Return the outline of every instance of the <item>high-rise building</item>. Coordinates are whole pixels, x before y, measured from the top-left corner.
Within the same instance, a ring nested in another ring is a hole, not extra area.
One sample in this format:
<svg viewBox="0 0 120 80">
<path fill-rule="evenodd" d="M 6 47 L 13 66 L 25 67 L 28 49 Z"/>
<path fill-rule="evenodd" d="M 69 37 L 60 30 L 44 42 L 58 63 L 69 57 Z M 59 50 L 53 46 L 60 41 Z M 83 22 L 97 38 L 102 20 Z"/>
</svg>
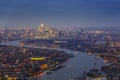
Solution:
<svg viewBox="0 0 120 80">
<path fill-rule="evenodd" d="M 38 32 L 43 33 L 45 32 L 45 28 L 44 24 L 42 24 L 38 26 Z"/>
<path fill-rule="evenodd" d="M 42 25 L 39 25 L 37 31 L 34 35 L 33 37 L 32 35 L 33 38 L 46 39 L 52 38 L 56 36 L 55 29 L 52 28 L 48 26 L 43 25 L 45 24 L 40 24 Z"/>
</svg>

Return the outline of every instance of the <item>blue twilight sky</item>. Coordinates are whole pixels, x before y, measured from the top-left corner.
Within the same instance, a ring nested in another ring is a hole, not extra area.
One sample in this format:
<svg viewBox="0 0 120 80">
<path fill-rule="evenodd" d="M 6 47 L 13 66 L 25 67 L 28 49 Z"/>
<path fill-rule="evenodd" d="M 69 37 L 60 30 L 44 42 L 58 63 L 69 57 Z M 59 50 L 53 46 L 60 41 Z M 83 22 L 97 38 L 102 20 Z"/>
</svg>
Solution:
<svg viewBox="0 0 120 80">
<path fill-rule="evenodd" d="M 56 26 L 54 27 L 65 26 L 76 26 L 80 27 L 89 26 L 110 26 L 120 26 L 120 0 L 0 0 L 0 26 L 5 27 L 12 27 L 29 26 L 35 27 L 42 23 L 49 25 Z"/>
</svg>

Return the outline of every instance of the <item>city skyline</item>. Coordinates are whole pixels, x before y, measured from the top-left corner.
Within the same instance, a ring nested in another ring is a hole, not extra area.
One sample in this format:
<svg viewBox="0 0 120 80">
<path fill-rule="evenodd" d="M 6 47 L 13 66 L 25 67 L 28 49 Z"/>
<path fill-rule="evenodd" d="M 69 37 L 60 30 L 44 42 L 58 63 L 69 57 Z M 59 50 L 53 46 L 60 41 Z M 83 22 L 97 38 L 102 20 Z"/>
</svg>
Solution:
<svg viewBox="0 0 120 80">
<path fill-rule="evenodd" d="M 92 26 L 101 27 L 99 26 L 105 27 L 103 26 L 109 27 L 107 26 L 114 27 L 119 27 L 120 25 L 119 20 L 120 22 L 120 4 L 119 6 L 120 1 L 118 0 L 73 0 L 75 1 L 71 0 L 1 0 L 0 5 L 0 27 L 21 27 L 28 26 L 35 27 L 42 23 L 54 26 L 55 27 L 77 26 L 80 27 L 94 27 Z"/>
</svg>

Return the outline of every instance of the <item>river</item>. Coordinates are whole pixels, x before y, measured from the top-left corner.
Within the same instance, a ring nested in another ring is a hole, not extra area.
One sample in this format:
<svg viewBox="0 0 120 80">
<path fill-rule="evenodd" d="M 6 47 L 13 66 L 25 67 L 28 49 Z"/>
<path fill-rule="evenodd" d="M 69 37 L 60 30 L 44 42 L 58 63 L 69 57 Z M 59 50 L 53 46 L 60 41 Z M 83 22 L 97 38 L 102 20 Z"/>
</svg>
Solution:
<svg viewBox="0 0 120 80">
<path fill-rule="evenodd" d="M 100 69 L 100 67 L 104 65 L 104 63 L 103 59 L 99 58 L 101 59 L 97 59 L 93 56 L 89 55 L 84 52 L 76 51 L 65 49 L 54 49 L 56 50 L 65 51 L 67 53 L 74 54 L 74 56 L 75 57 L 71 58 L 64 63 L 63 64 L 65 67 L 56 71 L 52 71 L 52 73 L 50 74 L 46 74 L 42 77 L 41 78 L 37 78 L 37 80 L 68 80 L 72 77 L 75 77 L 82 76 L 83 72 L 85 71 L 89 71 L 91 69 L 95 68 Z M 17 43 L 20 41 L 12 41 L 8 43 L 3 43 L 1 44 L 10 45 L 16 46 L 20 45 Z"/>
</svg>

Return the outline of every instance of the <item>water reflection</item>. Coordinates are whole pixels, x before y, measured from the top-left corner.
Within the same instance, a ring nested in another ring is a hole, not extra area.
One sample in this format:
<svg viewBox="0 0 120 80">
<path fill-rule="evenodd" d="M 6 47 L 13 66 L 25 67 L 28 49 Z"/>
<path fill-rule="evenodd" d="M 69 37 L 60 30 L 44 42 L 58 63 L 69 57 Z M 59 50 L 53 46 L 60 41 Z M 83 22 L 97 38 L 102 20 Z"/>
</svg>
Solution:
<svg viewBox="0 0 120 80">
<path fill-rule="evenodd" d="M 69 59 L 69 60 L 64 63 L 63 66 L 65 66 L 65 67 L 58 70 L 52 71 L 52 73 L 48 74 L 44 74 L 44 76 L 42 77 L 37 78 L 37 80 L 68 80 L 72 77 L 77 77 L 82 75 L 85 70 L 86 72 L 90 70 L 91 69 L 96 68 L 100 69 L 101 66 L 105 64 L 104 63 L 102 59 L 97 59 L 93 56 L 87 54 L 83 52 L 70 50 L 66 49 L 62 49 L 58 48 L 60 49 L 54 49 L 59 51 L 64 51 L 71 54 L 74 54 L 74 57 Z M 7 43 L 1 43 L 3 44 L 17 46 L 19 45 L 19 41 L 13 41 L 11 42 L 10 42 L 6 44 Z M 48 49 L 52 49 L 54 48 L 46 48 Z"/>
<path fill-rule="evenodd" d="M 62 65 L 65 65 L 65 68 L 59 69 L 61 70 L 56 71 L 51 74 L 46 75 L 41 78 L 38 78 L 38 80 L 40 79 L 41 80 L 45 80 L 43 79 L 50 80 L 68 80 L 72 77 L 77 77 L 83 74 L 84 71 L 86 71 L 86 72 L 90 70 L 91 69 L 96 68 L 100 69 L 100 67 L 104 64 L 102 59 L 98 59 L 100 60 L 94 58 L 94 57 L 89 55 L 82 52 L 77 52 L 77 55 L 76 53 L 75 51 L 75 57 L 70 59 Z M 65 52 L 74 53 L 74 51 L 65 50 L 67 51 Z"/>
</svg>

